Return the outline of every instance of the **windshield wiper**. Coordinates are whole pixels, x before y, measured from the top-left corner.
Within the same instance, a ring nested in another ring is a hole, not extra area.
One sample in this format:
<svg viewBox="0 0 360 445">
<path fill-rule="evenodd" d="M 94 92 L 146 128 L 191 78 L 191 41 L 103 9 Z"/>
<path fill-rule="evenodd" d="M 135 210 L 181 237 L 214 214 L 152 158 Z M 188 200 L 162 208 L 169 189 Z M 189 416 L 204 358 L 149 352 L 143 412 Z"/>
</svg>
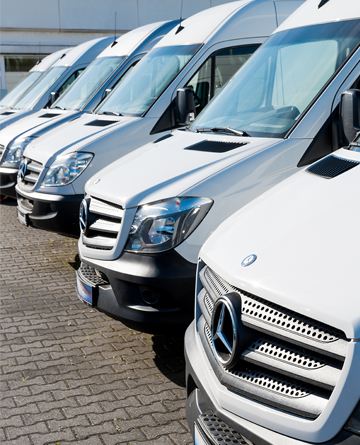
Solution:
<svg viewBox="0 0 360 445">
<path fill-rule="evenodd" d="M 107 115 L 122 116 L 121 114 L 113 111 L 104 111 L 97 114 L 102 115 Z"/>
<path fill-rule="evenodd" d="M 65 110 L 67 109 L 63 107 L 56 105 L 58 106 L 56 106 L 52 108 L 62 109 L 60 110 Z"/>
<path fill-rule="evenodd" d="M 215 127 L 213 128 L 202 128 L 196 129 L 196 132 L 200 133 L 205 132 L 223 133 L 227 133 L 239 136 L 250 137 L 250 136 L 247 132 L 243 131 L 239 131 L 231 128 L 229 127 L 223 127 L 225 128 L 219 127 Z"/>
</svg>

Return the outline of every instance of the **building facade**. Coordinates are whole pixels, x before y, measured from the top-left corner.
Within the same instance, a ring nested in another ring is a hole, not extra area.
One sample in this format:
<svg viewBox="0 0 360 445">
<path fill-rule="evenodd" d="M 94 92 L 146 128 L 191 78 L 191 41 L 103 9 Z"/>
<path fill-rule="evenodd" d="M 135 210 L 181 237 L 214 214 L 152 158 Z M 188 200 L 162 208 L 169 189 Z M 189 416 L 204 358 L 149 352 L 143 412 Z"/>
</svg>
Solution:
<svg viewBox="0 0 360 445">
<path fill-rule="evenodd" d="M 228 0 L 82 0 L 0 0 L 0 98 L 8 92 L 24 77 L 32 66 L 41 58 L 55 51 L 68 47 L 74 46 L 91 39 L 115 34 L 120 35 L 140 26 L 155 22 L 189 16 L 208 8 L 229 2 Z"/>
</svg>

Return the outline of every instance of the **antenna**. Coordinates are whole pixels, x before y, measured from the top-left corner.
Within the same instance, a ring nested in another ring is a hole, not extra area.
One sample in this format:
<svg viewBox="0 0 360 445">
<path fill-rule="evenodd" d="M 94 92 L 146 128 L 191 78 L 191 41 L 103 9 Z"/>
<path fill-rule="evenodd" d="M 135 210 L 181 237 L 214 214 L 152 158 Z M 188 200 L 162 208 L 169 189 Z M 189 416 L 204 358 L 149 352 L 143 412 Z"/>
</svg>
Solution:
<svg viewBox="0 0 360 445">
<path fill-rule="evenodd" d="M 181 25 L 182 21 L 182 16 L 183 4 L 183 0 L 181 0 L 181 4 L 180 19 L 179 26 L 175 33 L 176 34 L 177 34 L 183 30 L 185 28 Z"/>
<path fill-rule="evenodd" d="M 115 18 L 114 33 L 114 40 L 112 44 L 111 43 L 111 47 L 115 46 L 117 44 L 116 39 L 116 24 L 117 12 L 115 12 Z"/>
<path fill-rule="evenodd" d="M 41 61 L 41 52 L 40 54 L 41 48 L 40 50 L 41 46 L 41 42 L 39 40 L 39 56 L 38 60 L 36 64 L 37 66 Z"/>
</svg>

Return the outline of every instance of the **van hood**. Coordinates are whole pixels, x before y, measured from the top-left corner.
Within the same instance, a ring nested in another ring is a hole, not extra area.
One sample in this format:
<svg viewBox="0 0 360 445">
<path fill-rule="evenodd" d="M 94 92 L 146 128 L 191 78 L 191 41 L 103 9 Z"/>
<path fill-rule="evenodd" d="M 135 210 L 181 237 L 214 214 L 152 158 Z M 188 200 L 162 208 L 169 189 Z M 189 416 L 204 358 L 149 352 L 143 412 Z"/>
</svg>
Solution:
<svg viewBox="0 0 360 445">
<path fill-rule="evenodd" d="M 141 119 L 137 117 L 120 116 L 122 117 L 97 115 L 86 113 L 78 118 L 57 127 L 45 134 L 26 148 L 24 155 L 41 163 L 46 166 L 53 161 L 57 155 L 71 153 L 75 151 L 87 151 L 94 152 L 95 146 L 89 147 L 89 144 L 135 121 Z"/>
<path fill-rule="evenodd" d="M 175 133 L 165 136 L 134 151 L 108 166 L 92 177 L 86 184 L 86 193 L 104 200 L 119 204 L 124 208 L 128 208 L 172 197 L 186 194 L 186 190 L 208 177 L 249 156 L 268 147 L 278 143 L 282 139 L 266 138 L 236 137 L 224 135 L 200 134 L 184 131 L 176 131 Z M 195 145 L 206 141 L 210 142 L 215 141 L 231 145 L 231 143 L 242 144 L 241 146 L 222 153 L 211 151 L 203 151 L 204 147 Z"/>
<path fill-rule="evenodd" d="M 258 198 L 221 224 L 205 243 L 200 253 L 201 259 L 225 280 L 236 287 L 327 324 L 343 331 L 348 338 L 360 340 L 360 300 L 359 296 L 360 234 L 357 223 L 360 219 L 360 207 L 358 197 L 358 192 L 360 185 L 360 165 L 357 166 L 331 179 L 327 179 L 303 170 L 283 182 Z M 334 155 L 360 162 L 360 153 L 341 149 Z M 258 257 L 252 264 L 246 267 L 241 266 L 242 261 L 250 254 L 254 254 Z"/>
<path fill-rule="evenodd" d="M 10 125 L 3 129 L 0 134 L 0 143 L 6 147 L 13 139 L 21 136 L 25 137 L 30 136 L 40 136 L 41 132 L 40 128 L 46 127 L 53 122 L 58 121 L 66 116 L 71 116 L 76 112 L 69 110 L 43 109 L 24 117 L 12 125 Z"/>
<path fill-rule="evenodd" d="M 16 122 L 26 116 L 33 113 L 33 111 L 32 110 L 22 109 L 15 109 L 9 108 L 11 109 L 1 110 L 0 117 L 0 130 L 1 132 L 8 126 Z M 7 114 L 10 113 L 12 114 Z"/>
</svg>

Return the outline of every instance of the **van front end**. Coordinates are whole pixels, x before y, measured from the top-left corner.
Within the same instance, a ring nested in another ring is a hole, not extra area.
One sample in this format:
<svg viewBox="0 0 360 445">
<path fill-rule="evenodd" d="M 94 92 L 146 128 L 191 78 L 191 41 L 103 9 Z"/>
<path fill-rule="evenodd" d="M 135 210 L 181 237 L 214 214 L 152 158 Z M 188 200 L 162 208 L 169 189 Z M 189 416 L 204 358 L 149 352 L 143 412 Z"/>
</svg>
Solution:
<svg viewBox="0 0 360 445">
<path fill-rule="evenodd" d="M 229 283 L 205 262 L 200 261 L 197 280 L 196 311 L 195 319 L 186 331 L 185 342 L 187 398 L 186 411 L 188 423 L 196 445 L 213 445 L 221 443 L 256 445 L 264 444 L 271 445 L 329 444 L 359 445 L 360 393 L 358 374 L 360 360 L 360 343 L 346 337 L 344 332 L 289 307 L 281 306 L 262 296 L 249 293 Z"/>
<path fill-rule="evenodd" d="M 192 320 L 193 292 L 195 281 L 196 263 L 190 262 L 177 252 L 175 248 L 184 238 L 192 232 L 205 216 L 212 204 L 211 200 L 199 198 L 177 198 L 161 201 L 151 205 L 127 208 L 89 195 L 83 200 L 80 211 L 80 222 L 81 234 L 79 242 L 79 252 L 82 263 L 77 273 L 77 288 L 79 298 L 115 319 L 121 320 L 132 325 L 141 324 L 142 328 L 147 324 L 151 326 L 177 324 L 187 324 Z"/>
</svg>

